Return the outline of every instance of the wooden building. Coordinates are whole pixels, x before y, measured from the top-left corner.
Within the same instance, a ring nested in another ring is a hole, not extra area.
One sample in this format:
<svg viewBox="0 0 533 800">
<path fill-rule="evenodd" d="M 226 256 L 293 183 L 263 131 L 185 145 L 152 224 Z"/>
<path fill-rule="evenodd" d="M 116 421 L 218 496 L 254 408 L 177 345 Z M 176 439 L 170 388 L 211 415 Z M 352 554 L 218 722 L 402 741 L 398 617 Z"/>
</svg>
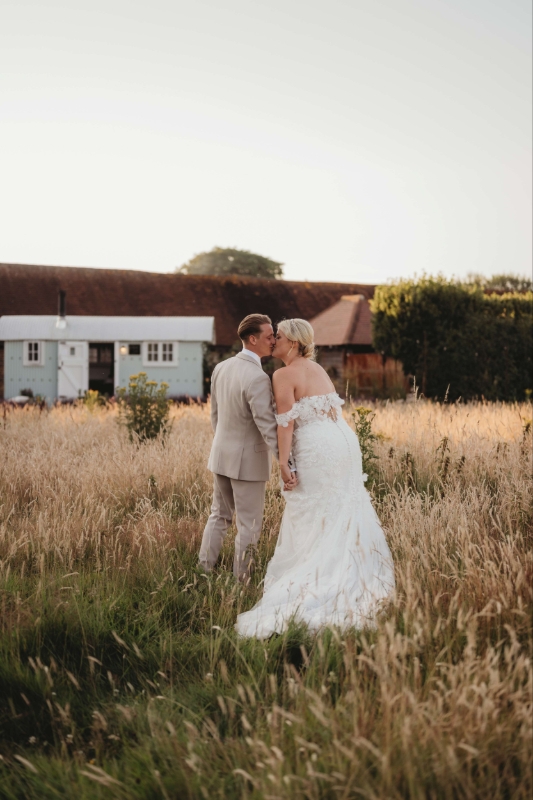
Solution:
<svg viewBox="0 0 533 800">
<path fill-rule="evenodd" d="M 285 318 L 298 317 L 311 320 L 348 294 L 357 294 L 369 299 L 373 296 L 375 285 L 269 280 L 238 276 L 189 276 L 176 274 L 121 270 L 6 264 L 0 264 L 0 316 L 48 316 L 56 318 L 59 291 L 66 292 L 69 317 L 213 317 L 215 329 L 214 344 L 204 347 L 203 372 L 203 396 L 209 391 L 211 369 L 216 361 L 233 348 L 239 347 L 237 328 L 240 321 L 249 313 L 266 313 L 276 322 Z M 4 369 L 0 369 L 0 397 L 4 396 Z M 5 356 L 4 344 L 0 336 L 0 365 Z M 117 335 L 111 335 L 110 342 L 122 340 L 117 327 Z M 30 341 L 25 334 L 20 341 Z"/>
<path fill-rule="evenodd" d="M 364 397 L 403 397 L 409 390 L 409 382 L 404 373 L 401 363 L 375 352 L 372 343 L 372 316 L 368 297 L 361 293 L 344 295 L 334 304 L 310 320 L 315 333 L 315 340 L 318 350 L 318 362 L 327 370 L 341 396 Z"/>
</svg>

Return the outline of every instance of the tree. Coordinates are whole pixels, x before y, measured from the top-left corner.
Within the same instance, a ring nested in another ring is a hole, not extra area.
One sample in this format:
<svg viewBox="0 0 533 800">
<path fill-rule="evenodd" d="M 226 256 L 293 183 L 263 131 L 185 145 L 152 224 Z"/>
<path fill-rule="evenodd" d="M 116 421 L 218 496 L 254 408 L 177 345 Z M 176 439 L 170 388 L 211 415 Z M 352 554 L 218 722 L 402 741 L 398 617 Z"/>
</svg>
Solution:
<svg viewBox="0 0 533 800">
<path fill-rule="evenodd" d="M 417 281 L 409 280 L 377 287 L 372 303 L 374 347 L 377 351 L 402 361 L 406 373 L 413 374 L 424 395 L 442 399 L 447 395 L 450 399 L 484 397 L 491 400 L 523 400 L 532 388 L 533 316 L 533 293 L 486 294 L 480 287 L 426 276 Z"/>
<path fill-rule="evenodd" d="M 466 283 L 477 286 L 485 290 L 492 290 L 498 292 L 517 292 L 521 293 L 533 291 L 533 281 L 528 277 L 510 273 L 495 274 L 491 278 L 478 273 L 469 273 L 467 277 Z"/>
<path fill-rule="evenodd" d="M 283 277 L 283 264 L 246 250 L 241 250 L 234 248 L 225 248 L 215 247 L 210 251 L 197 254 L 188 262 L 175 271 L 180 274 L 193 275 L 239 275 L 270 279 L 278 279 Z"/>
</svg>

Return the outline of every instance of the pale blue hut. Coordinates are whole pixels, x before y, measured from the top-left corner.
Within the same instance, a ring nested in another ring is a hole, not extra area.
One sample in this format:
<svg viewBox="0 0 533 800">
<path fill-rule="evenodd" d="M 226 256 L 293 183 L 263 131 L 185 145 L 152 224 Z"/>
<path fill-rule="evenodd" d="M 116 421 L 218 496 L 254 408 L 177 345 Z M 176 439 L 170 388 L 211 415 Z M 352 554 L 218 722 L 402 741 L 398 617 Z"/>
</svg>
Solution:
<svg viewBox="0 0 533 800">
<path fill-rule="evenodd" d="M 7 315 L 0 317 L 0 341 L 4 341 L 4 396 L 7 401 L 28 390 L 48 401 L 77 399 L 90 388 L 112 397 L 118 387 L 126 387 L 130 375 L 145 371 L 149 380 L 168 382 L 170 398 L 204 396 L 203 359 L 203 343 L 215 344 L 214 317 L 190 317 L 66 316 L 60 306 L 60 315 Z"/>
</svg>

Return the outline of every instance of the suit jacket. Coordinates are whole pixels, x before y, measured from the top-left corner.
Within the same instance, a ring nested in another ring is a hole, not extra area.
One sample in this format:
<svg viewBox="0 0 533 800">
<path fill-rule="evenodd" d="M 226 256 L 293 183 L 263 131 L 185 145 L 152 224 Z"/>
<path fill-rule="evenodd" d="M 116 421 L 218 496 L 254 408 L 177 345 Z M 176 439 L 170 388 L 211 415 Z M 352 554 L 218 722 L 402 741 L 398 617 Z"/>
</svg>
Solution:
<svg viewBox="0 0 533 800">
<path fill-rule="evenodd" d="M 248 481 L 265 481 L 269 480 L 272 464 L 271 451 L 278 457 L 277 432 L 270 379 L 255 360 L 242 353 L 218 364 L 213 371 L 211 385 L 211 422 L 215 434 L 208 463 L 208 470 L 230 478 Z"/>
</svg>

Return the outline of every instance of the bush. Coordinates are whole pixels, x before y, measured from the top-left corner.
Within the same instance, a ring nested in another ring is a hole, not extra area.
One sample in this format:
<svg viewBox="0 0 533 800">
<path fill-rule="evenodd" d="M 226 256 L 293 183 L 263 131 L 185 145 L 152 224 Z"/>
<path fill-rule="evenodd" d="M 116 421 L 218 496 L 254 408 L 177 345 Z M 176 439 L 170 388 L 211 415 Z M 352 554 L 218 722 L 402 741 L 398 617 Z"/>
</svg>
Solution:
<svg viewBox="0 0 533 800">
<path fill-rule="evenodd" d="M 363 472 L 370 480 L 370 487 L 375 479 L 377 474 L 377 457 L 374 448 L 380 438 L 373 431 L 372 424 L 375 417 L 375 413 L 372 409 L 360 406 L 356 408 L 352 415 L 355 431 L 359 441 L 362 458 L 362 468 Z"/>
<path fill-rule="evenodd" d="M 158 389 L 157 381 L 147 380 L 146 372 L 141 372 L 136 375 L 130 376 L 128 389 L 120 388 L 117 392 L 120 404 L 120 412 L 119 421 L 127 426 L 132 440 L 136 437 L 142 441 L 166 434 L 169 428 L 169 411 L 171 402 L 167 397 L 168 384 L 162 381 Z"/>
<path fill-rule="evenodd" d="M 428 397 L 455 400 L 460 397 L 470 399 L 483 397 L 490 400 L 523 400 L 532 385 L 533 317 L 532 313 L 533 293 L 485 294 L 479 286 L 461 284 L 441 278 L 425 277 L 417 281 L 402 281 L 377 288 L 371 305 L 373 313 L 373 341 L 377 351 L 402 361 L 406 373 L 413 375 L 423 394 Z"/>
<path fill-rule="evenodd" d="M 85 393 L 82 401 L 86 408 L 92 413 L 98 408 L 102 407 L 106 405 L 106 400 L 104 396 L 98 392 L 100 391 L 88 389 Z"/>
</svg>

